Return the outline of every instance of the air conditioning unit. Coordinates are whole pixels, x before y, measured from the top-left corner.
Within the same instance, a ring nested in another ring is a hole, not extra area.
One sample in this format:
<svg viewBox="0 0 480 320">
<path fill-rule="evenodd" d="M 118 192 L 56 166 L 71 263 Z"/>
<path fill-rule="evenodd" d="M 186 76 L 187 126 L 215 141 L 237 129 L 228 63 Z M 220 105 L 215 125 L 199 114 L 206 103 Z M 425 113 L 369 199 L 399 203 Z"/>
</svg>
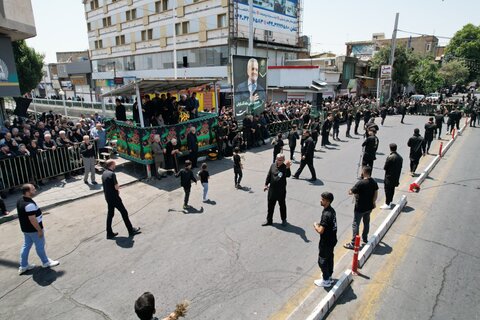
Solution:
<svg viewBox="0 0 480 320">
<path fill-rule="evenodd" d="M 273 32 L 269 30 L 264 30 L 264 40 L 267 41 L 271 40 L 273 37 Z"/>
</svg>

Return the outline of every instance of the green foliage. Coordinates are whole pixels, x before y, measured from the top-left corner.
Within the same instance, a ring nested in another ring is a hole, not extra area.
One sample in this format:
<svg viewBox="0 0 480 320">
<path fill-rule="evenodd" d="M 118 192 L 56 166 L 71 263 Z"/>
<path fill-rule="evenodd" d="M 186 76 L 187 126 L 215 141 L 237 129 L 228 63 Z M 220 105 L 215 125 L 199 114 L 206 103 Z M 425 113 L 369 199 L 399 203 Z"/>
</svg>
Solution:
<svg viewBox="0 0 480 320">
<path fill-rule="evenodd" d="M 461 29 L 455 33 L 454 37 L 450 41 L 445 51 L 445 58 L 447 61 L 453 59 L 459 59 L 464 60 L 470 72 L 469 79 L 472 80 L 480 75 L 480 26 L 476 26 L 470 23 L 466 25 Z"/>
<path fill-rule="evenodd" d="M 41 81 L 43 74 L 42 70 L 44 63 L 44 55 L 37 53 L 34 49 L 29 47 L 24 40 L 16 41 L 12 43 L 18 77 L 19 79 L 20 91 L 22 95 L 29 92 L 37 87 L 38 83 Z"/>
<path fill-rule="evenodd" d="M 398 84 L 396 85 L 407 85 L 409 81 L 409 75 L 413 69 L 418 64 L 419 57 L 411 51 L 406 49 L 405 46 L 398 46 L 395 50 L 395 58 L 393 68 L 392 80 Z M 370 63 L 372 71 L 377 72 L 381 65 L 387 65 L 389 61 L 391 46 L 383 47 L 375 54 Z"/>
<path fill-rule="evenodd" d="M 411 83 L 415 85 L 415 88 L 418 93 L 428 94 L 437 90 L 442 86 L 443 81 L 438 72 L 439 68 L 438 64 L 433 60 L 429 56 L 420 60 L 417 65 L 412 71 L 409 78 Z"/>
<path fill-rule="evenodd" d="M 457 85 L 455 84 L 461 85 L 465 84 L 468 80 L 469 76 L 469 70 L 465 63 L 461 61 L 457 60 L 452 60 L 454 61 L 447 62 L 443 64 L 439 71 L 439 74 L 443 81 L 446 86 Z"/>
</svg>

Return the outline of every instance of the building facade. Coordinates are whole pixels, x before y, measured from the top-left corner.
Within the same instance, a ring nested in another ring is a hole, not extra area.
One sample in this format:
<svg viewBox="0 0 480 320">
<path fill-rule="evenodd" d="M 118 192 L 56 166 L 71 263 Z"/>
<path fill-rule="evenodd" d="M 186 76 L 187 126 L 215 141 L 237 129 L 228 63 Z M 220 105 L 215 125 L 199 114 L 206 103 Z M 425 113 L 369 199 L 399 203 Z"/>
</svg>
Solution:
<svg viewBox="0 0 480 320">
<path fill-rule="evenodd" d="M 249 10 L 248 1 L 241 0 L 84 0 L 93 80 L 100 91 L 107 91 L 114 85 L 112 79 L 122 77 L 125 83 L 137 78 L 173 78 L 175 74 L 174 63 L 178 77 L 216 77 L 225 79 L 223 86 L 227 87 L 231 83 L 230 64 L 232 55 L 246 55 L 248 44 Z M 270 65 L 278 65 L 289 59 L 295 59 L 298 53 L 306 50 L 301 37 L 301 0 L 265 1 L 254 0 L 254 51 L 253 56 L 268 57 Z"/>
</svg>

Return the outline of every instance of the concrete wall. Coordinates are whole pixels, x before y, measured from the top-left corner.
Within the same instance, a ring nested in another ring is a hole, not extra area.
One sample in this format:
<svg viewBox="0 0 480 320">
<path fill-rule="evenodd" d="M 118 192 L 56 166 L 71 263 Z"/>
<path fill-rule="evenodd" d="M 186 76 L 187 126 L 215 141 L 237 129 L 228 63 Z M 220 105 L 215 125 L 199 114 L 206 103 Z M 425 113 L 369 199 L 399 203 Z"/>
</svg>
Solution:
<svg viewBox="0 0 480 320">
<path fill-rule="evenodd" d="M 2 33 L 8 35 L 13 40 L 19 40 L 29 38 L 36 36 L 36 31 L 32 6 L 30 0 L 2 0 L 3 6 L 0 6 L 0 34 Z"/>
</svg>

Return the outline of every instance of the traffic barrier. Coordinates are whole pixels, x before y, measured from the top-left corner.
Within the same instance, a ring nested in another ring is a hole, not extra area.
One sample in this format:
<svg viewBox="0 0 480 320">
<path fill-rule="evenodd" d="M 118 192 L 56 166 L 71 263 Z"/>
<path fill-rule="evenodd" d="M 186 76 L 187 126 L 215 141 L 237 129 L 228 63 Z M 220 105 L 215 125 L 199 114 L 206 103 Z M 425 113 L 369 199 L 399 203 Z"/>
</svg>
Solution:
<svg viewBox="0 0 480 320">
<path fill-rule="evenodd" d="M 354 253 L 352 263 L 352 272 L 355 276 L 357 274 L 358 262 L 358 258 L 360 242 L 360 236 L 358 235 L 356 235 L 354 245 Z"/>
<path fill-rule="evenodd" d="M 443 142 L 440 142 L 439 153 L 438 154 L 441 158 L 442 156 Z"/>
<path fill-rule="evenodd" d="M 452 140 L 456 139 L 455 138 L 455 133 L 456 129 L 454 128 L 453 127 L 452 134 Z"/>
</svg>

